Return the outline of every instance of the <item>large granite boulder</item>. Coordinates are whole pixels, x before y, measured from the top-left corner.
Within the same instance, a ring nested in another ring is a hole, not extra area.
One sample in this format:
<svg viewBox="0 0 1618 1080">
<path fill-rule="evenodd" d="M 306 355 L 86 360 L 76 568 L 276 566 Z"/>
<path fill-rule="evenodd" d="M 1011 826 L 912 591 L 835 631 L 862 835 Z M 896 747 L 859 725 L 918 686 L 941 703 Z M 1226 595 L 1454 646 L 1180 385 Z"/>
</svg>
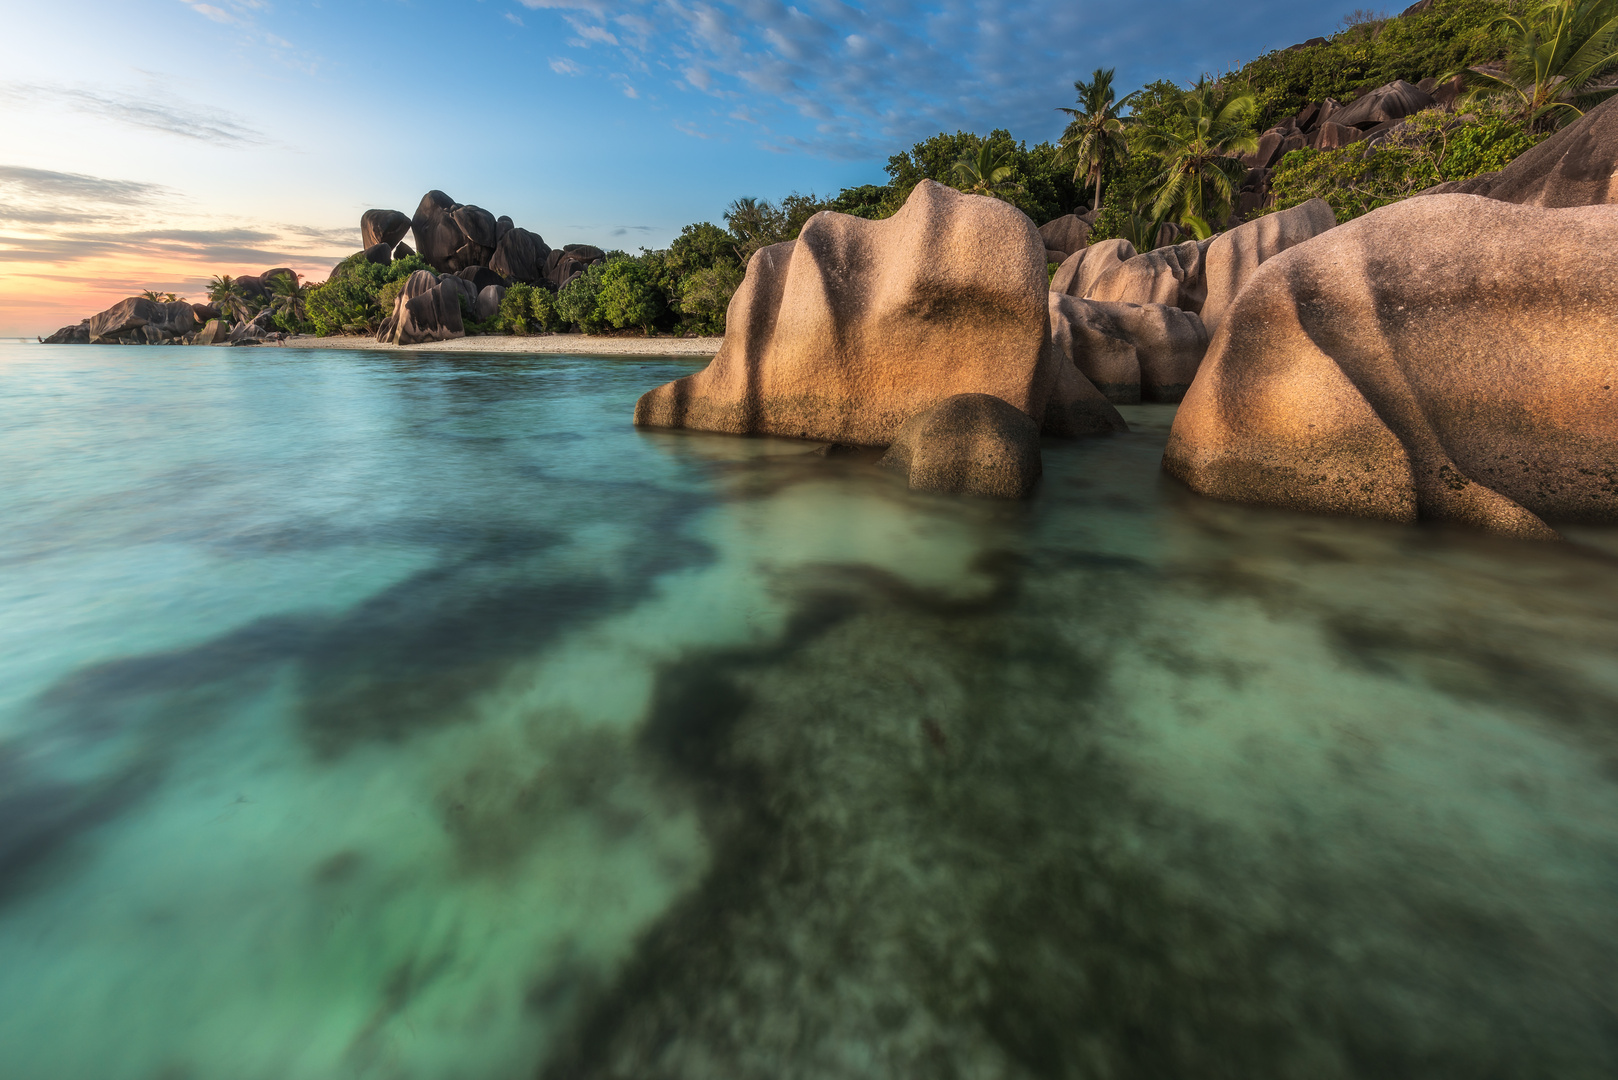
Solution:
<svg viewBox="0 0 1618 1080">
<path fill-rule="evenodd" d="M 808 220 L 798 239 L 756 252 L 729 307 L 725 340 L 713 362 L 703 371 L 647 392 L 635 407 L 636 424 L 747 434 L 762 433 L 868 446 L 887 446 L 907 419 L 959 393 L 988 393 L 1042 420 L 1059 372 L 1048 339 L 1044 245 L 1028 218 L 1005 202 L 966 194 L 923 180 L 895 216 L 879 222 L 825 211 Z"/>
<path fill-rule="evenodd" d="M 449 271 L 451 258 L 468 240 L 451 213 L 457 205 L 443 191 L 433 190 L 424 195 L 412 219 L 411 230 L 414 237 L 416 250 L 425 261 L 438 272 Z"/>
<path fill-rule="evenodd" d="M 539 235 L 523 228 L 514 227 L 503 233 L 488 268 L 514 282 L 537 284 L 545 277 L 546 265 L 552 251 Z"/>
<path fill-rule="evenodd" d="M 462 278 L 473 285 L 474 295 L 493 285 L 504 285 L 508 282 L 503 276 L 486 266 L 474 265 L 465 268 L 457 272 L 455 276 Z"/>
<path fill-rule="evenodd" d="M 229 335 L 223 320 L 215 317 L 206 321 L 204 325 L 187 336 L 185 340 L 187 344 L 200 345 L 211 345 L 228 341 Z"/>
<path fill-rule="evenodd" d="M 491 251 L 497 246 L 498 240 L 496 218 L 491 212 L 474 205 L 463 205 L 453 209 L 451 213 L 455 222 L 469 241 Z"/>
<path fill-rule="evenodd" d="M 277 329 L 273 320 L 273 313 L 267 309 L 260 312 L 251 319 L 238 324 L 229 331 L 228 339 L 233 344 L 256 343 L 275 333 Z"/>
<path fill-rule="evenodd" d="M 1059 356 L 1071 362 L 1111 403 L 1130 404 L 1142 401 L 1179 402 L 1190 388 L 1208 346 L 1208 335 L 1198 315 L 1165 305 L 1091 301 L 1052 292 L 1048 299 L 1053 346 Z"/>
<path fill-rule="evenodd" d="M 163 320 L 166 315 L 164 305 L 144 297 L 130 297 L 93 316 L 88 321 L 87 332 L 90 343 L 110 342 L 142 328 L 149 322 Z"/>
<path fill-rule="evenodd" d="M 213 304 L 203 304 L 193 303 L 191 306 L 197 323 L 205 323 L 210 320 L 222 318 L 222 313 L 218 306 Z"/>
<path fill-rule="evenodd" d="M 1046 250 L 1062 253 L 1064 258 L 1084 249 L 1090 232 L 1090 225 L 1076 215 L 1068 214 L 1040 226 L 1039 231 Z"/>
<path fill-rule="evenodd" d="M 1324 200 L 1314 199 L 1303 204 L 1249 221 L 1214 238 L 1203 261 L 1205 296 L 1199 314 L 1209 337 L 1213 335 L 1240 290 L 1263 262 L 1336 226 L 1335 213 Z"/>
<path fill-rule="evenodd" d="M 372 209 L 366 211 L 361 217 L 362 248 L 368 250 L 379 244 L 385 244 L 390 249 L 401 241 L 411 226 L 411 219 L 397 210 Z"/>
<path fill-rule="evenodd" d="M 1463 193 L 1484 195 L 1502 201 L 1542 207 L 1568 207 L 1618 202 L 1618 97 L 1613 97 L 1588 111 L 1584 116 L 1513 160 L 1505 169 L 1466 180 L 1438 185 L 1423 194 Z"/>
<path fill-rule="evenodd" d="M 392 260 L 392 249 L 387 243 L 379 243 L 365 249 L 364 256 L 367 262 L 385 266 L 390 264 Z"/>
<path fill-rule="evenodd" d="M 1213 240 L 1189 240 L 1136 255 L 1098 277 L 1084 295 L 1091 299 L 1140 304 L 1164 304 L 1195 312 L 1200 311 L 1206 291 L 1203 275 L 1203 255 Z"/>
<path fill-rule="evenodd" d="M 394 312 L 384 324 L 385 339 L 379 333 L 379 339 L 402 345 L 464 337 L 460 298 L 463 286 L 470 287 L 470 283 L 450 275 L 436 277 L 429 271 L 422 270 L 411 273 L 395 303 Z"/>
<path fill-rule="evenodd" d="M 437 276 L 439 283 L 444 285 L 450 290 L 449 295 L 458 297 L 465 302 L 460 307 L 466 311 L 474 310 L 479 289 L 478 285 L 468 278 L 458 274 L 445 274 Z"/>
<path fill-rule="evenodd" d="M 497 316 L 506 291 L 502 285 L 496 284 L 490 284 L 480 290 L 475 303 L 474 312 L 476 319 L 482 322 L 488 322 Z"/>
<path fill-rule="evenodd" d="M 1367 129 L 1392 120 L 1397 120 L 1435 106 L 1438 101 L 1429 93 L 1401 78 L 1390 83 L 1365 92 L 1345 107 L 1332 113 L 1330 120 L 1337 125 Z"/>
<path fill-rule="evenodd" d="M 1554 536 L 1546 521 L 1618 521 L 1618 280 L 1609 272 L 1618 241 L 1618 206 L 1542 209 L 1463 195 L 1440 195 L 1399 202 L 1331 230 L 1262 264 L 1239 294 L 1174 422 L 1163 466 L 1199 492 L 1221 498 L 1408 522 L 1424 518 L 1469 524 L 1527 538 Z"/>
<path fill-rule="evenodd" d="M 1029 415 L 994 396 L 978 392 L 951 396 L 910 418 L 900 427 L 880 464 L 906 473 L 911 490 L 1015 499 L 1028 495 L 1041 474 L 1040 427 Z"/>
<path fill-rule="evenodd" d="M 77 324 L 67 326 L 40 340 L 47 344 L 84 344 L 90 342 L 89 329 L 90 320 L 86 319 Z"/>
<path fill-rule="evenodd" d="M 1111 270 L 1136 256 L 1138 252 L 1128 240 L 1116 238 L 1097 242 L 1072 255 L 1060 265 L 1050 281 L 1049 287 L 1051 291 L 1080 297 L 1085 296 L 1094 283 Z"/>
</svg>

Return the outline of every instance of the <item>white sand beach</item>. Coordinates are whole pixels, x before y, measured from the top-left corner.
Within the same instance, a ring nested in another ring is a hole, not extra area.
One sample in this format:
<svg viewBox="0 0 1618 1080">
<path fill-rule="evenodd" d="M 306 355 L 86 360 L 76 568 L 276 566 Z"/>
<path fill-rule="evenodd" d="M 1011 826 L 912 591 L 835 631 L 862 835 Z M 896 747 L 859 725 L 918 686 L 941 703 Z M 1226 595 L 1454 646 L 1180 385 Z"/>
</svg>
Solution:
<svg viewBox="0 0 1618 1080">
<path fill-rule="evenodd" d="M 387 350 L 442 352 L 480 352 L 591 355 L 709 356 L 718 353 L 723 337 L 682 338 L 660 337 L 601 336 L 577 334 L 548 334 L 525 336 L 479 336 L 401 346 L 379 343 L 371 336 L 330 336 L 299 335 L 285 340 L 283 346 L 302 348 Z"/>
</svg>

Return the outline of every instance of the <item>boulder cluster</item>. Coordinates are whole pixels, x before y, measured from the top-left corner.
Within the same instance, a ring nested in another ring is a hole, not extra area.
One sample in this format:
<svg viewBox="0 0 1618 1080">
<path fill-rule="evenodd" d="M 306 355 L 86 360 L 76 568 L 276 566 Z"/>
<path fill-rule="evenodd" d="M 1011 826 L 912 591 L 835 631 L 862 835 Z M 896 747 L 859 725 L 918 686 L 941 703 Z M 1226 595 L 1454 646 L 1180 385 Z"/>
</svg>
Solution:
<svg viewBox="0 0 1618 1080">
<path fill-rule="evenodd" d="M 1242 158 L 1248 170 L 1240 185 L 1233 219 L 1239 221 L 1271 203 L 1270 181 L 1275 167 L 1284 155 L 1298 149 L 1334 150 L 1362 142 L 1370 146 L 1399 135 L 1413 114 L 1437 107 L 1452 111 L 1462 92 L 1461 81 L 1457 77 L 1441 83 L 1432 77 L 1413 84 L 1400 79 L 1365 91 L 1344 104 L 1330 98 L 1306 105 L 1297 113 L 1259 135 L 1258 149 Z"/>
<path fill-rule="evenodd" d="M 466 298 L 466 309 L 483 321 L 494 317 L 509 285 L 520 283 L 558 291 L 606 255 L 593 245 L 571 244 L 553 250 L 538 233 L 516 226 L 510 216 L 497 217 L 479 206 L 458 204 L 443 191 L 433 190 L 424 195 L 412 217 L 395 210 L 371 209 L 362 214 L 361 229 L 366 260 L 383 265 L 418 253 L 434 272 L 416 271 L 376 335 L 379 342 L 402 344 L 444 340 L 465 336 L 461 297 Z M 402 241 L 408 231 L 417 243 L 414 251 Z"/>
<path fill-rule="evenodd" d="M 279 341 L 287 336 L 276 328 L 268 309 L 228 329 L 222 311 L 214 305 L 175 301 L 165 302 L 142 296 L 130 297 L 81 322 L 64 327 L 42 340 L 46 344 L 120 344 L 125 345 L 166 344 L 256 344 Z M 254 275 L 243 275 L 234 279 L 246 300 L 266 301 L 273 290 L 273 277 L 285 274 L 295 283 L 299 276 L 289 268 L 279 267 Z"/>
<path fill-rule="evenodd" d="M 1138 252 L 1121 239 L 1090 244 L 1083 219 L 1061 219 L 1038 229 L 1006 204 L 922 182 L 895 217 L 877 222 L 825 212 L 809 220 L 798 240 L 759 250 L 730 306 L 726 341 L 708 369 L 645 393 L 634 411 L 640 425 L 798 437 L 840 446 L 885 448 L 881 463 L 905 473 L 912 489 L 1016 498 L 1029 494 L 1040 476 L 1040 438 L 1109 434 L 1127 429 L 1113 403 L 1179 401 L 1163 468 L 1207 496 L 1310 511 L 1460 523 L 1519 537 L 1556 537 L 1551 521 L 1618 521 L 1618 284 L 1609 271 L 1618 233 L 1618 100 L 1612 99 L 1477 187 L 1487 194 L 1439 191 L 1382 208 L 1342 227 L 1320 200 L 1255 219 L 1214 237 Z M 1398 86 L 1350 113 L 1348 126 L 1389 124 L 1415 99 Z M 1064 257 L 1048 285 L 1043 268 L 1056 254 Z"/>
</svg>

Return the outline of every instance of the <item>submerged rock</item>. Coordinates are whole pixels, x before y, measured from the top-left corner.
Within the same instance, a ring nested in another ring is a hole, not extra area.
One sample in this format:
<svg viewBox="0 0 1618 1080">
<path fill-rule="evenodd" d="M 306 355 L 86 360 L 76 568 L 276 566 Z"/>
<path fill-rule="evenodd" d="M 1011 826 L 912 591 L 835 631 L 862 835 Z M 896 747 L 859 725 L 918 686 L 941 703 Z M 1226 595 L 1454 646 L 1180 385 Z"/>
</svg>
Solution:
<svg viewBox="0 0 1618 1080">
<path fill-rule="evenodd" d="M 719 353 L 706 370 L 648 392 L 636 406 L 636 424 L 747 434 L 764 433 L 868 446 L 889 445 L 906 420 L 957 394 L 991 394 L 1031 417 L 1043 417 L 1060 373 L 1048 341 L 1044 244 L 1029 220 L 1010 205 L 923 181 L 896 216 L 879 222 L 828 212 L 810 218 L 798 240 L 765 248 L 754 255 L 729 309 L 728 331 Z"/>
<path fill-rule="evenodd" d="M 1040 426 L 1024 412 L 989 394 L 971 393 L 952 396 L 907 420 L 879 464 L 905 472 L 912 490 L 1012 499 L 1025 498 L 1043 471 L 1039 445 Z"/>
<path fill-rule="evenodd" d="M 1264 262 L 1237 296 L 1197 379 L 1176 416 L 1163 466 L 1197 491 L 1219 498 L 1412 522 L 1420 518 L 1459 522 L 1523 537 L 1554 537 L 1546 521 L 1618 521 L 1618 285 L 1609 271 L 1618 240 L 1618 206 L 1540 209 L 1463 194 L 1410 199 L 1378 210 Z"/>
</svg>

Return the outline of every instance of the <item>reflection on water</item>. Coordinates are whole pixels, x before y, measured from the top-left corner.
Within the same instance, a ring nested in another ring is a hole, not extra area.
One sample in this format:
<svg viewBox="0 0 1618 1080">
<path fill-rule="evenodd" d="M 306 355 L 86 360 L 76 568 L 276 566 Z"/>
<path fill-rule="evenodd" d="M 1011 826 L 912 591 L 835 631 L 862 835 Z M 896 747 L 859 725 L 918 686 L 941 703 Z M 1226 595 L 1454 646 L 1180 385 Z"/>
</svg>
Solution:
<svg viewBox="0 0 1618 1080">
<path fill-rule="evenodd" d="M 637 393 L 695 367 L 683 361 L 0 346 L 0 379 L 0 1061 L 25 1078 L 764 1076 L 1111 1077 L 1607 1077 L 1618 1063 L 1618 533 L 1589 528 L 1561 546 L 1242 508 L 1196 499 L 1156 470 L 1171 408 L 1130 407 L 1131 435 L 1049 447 L 1040 495 L 1020 507 L 915 495 L 870 465 L 812 457 L 797 443 L 635 431 L 626 421 Z"/>
</svg>

